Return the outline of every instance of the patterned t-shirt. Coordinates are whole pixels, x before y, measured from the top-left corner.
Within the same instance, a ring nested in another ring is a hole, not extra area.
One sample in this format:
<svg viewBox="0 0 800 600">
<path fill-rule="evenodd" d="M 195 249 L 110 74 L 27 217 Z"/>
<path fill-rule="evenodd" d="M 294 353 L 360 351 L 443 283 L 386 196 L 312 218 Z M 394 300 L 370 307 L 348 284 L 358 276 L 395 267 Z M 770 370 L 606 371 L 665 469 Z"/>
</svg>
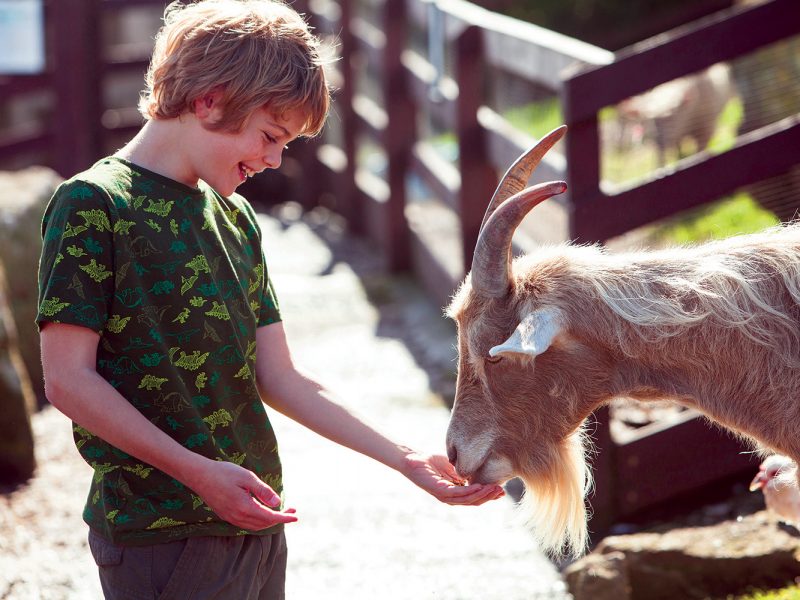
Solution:
<svg viewBox="0 0 800 600">
<path fill-rule="evenodd" d="M 96 370 L 151 422 L 186 447 L 211 459 L 233 462 L 251 470 L 281 495 L 282 477 L 275 436 L 255 384 L 256 328 L 281 320 L 278 307 L 267 273 L 254 209 L 240 196 L 222 197 L 202 182 L 198 190 L 113 157 L 100 160 L 92 168 L 61 184 L 44 213 L 38 324 L 50 322 L 84 326 L 100 333 Z M 220 519 L 194 492 L 175 479 L 129 455 L 76 424 L 73 437 L 81 455 L 95 470 L 83 518 L 99 534 L 122 545 L 150 544 L 198 535 L 270 534 L 281 527 L 248 533 Z"/>
</svg>

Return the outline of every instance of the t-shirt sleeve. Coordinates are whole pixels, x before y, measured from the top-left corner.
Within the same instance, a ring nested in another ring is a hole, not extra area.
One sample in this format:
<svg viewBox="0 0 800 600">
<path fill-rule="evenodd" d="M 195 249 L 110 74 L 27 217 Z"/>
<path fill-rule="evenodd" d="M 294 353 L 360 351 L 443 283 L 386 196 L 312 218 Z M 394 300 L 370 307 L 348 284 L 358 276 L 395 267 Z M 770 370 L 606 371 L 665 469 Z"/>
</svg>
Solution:
<svg viewBox="0 0 800 600">
<path fill-rule="evenodd" d="M 281 321 L 281 317 L 279 305 L 272 281 L 269 277 L 268 271 L 265 264 L 264 273 L 265 280 L 260 301 L 260 312 L 258 318 L 258 327 Z"/>
<path fill-rule="evenodd" d="M 39 300 L 36 321 L 40 329 L 45 322 L 70 324 L 86 327 L 101 333 L 109 317 L 108 310 L 114 291 L 114 259 L 112 222 L 105 198 L 98 189 L 81 181 L 71 181 L 63 184 L 57 189 L 46 210 L 42 224 L 43 247 L 39 268 Z"/>
<path fill-rule="evenodd" d="M 280 309 L 276 293 L 266 264 L 266 260 L 261 239 L 260 227 L 258 231 L 259 249 L 262 268 L 263 266 L 263 279 L 260 291 L 261 296 L 259 302 L 258 327 L 267 325 L 281 321 Z"/>
<path fill-rule="evenodd" d="M 240 197 L 242 207 L 247 216 L 249 222 L 246 234 L 251 243 L 258 247 L 254 249 L 255 255 L 259 257 L 260 262 L 257 268 L 259 280 L 258 297 L 257 327 L 268 325 L 282 320 L 279 304 L 272 280 L 270 279 L 264 251 L 262 231 L 258 223 L 257 215 L 249 202 L 245 198 Z"/>
</svg>

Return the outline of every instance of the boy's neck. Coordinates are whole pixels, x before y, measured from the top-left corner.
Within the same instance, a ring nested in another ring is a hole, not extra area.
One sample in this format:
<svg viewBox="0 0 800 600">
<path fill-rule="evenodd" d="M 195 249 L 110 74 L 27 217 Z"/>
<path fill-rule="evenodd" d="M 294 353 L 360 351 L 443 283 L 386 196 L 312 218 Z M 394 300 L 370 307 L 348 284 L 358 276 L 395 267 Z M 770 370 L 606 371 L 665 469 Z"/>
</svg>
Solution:
<svg viewBox="0 0 800 600">
<path fill-rule="evenodd" d="M 151 120 L 147 121 L 140 131 L 124 146 L 116 152 L 114 156 L 124 159 L 138 166 L 192 187 L 198 187 L 198 179 L 193 173 L 190 162 L 182 149 L 192 146 L 182 143 L 183 124 L 177 119 Z"/>
</svg>

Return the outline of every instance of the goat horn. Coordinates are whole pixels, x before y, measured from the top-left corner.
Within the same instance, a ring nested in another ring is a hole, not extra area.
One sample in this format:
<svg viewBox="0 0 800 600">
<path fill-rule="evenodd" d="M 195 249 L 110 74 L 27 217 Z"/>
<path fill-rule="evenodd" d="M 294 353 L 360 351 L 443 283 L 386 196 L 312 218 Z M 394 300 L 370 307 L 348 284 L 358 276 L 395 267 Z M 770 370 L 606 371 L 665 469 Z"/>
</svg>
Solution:
<svg viewBox="0 0 800 600">
<path fill-rule="evenodd" d="M 529 178 L 540 162 L 543 157 L 565 134 L 567 127 L 563 124 L 546 135 L 527 151 L 520 156 L 505 173 L 494 194 L 487 208 L 479 231 L 482 231 L 493 212 L 506 200 L 526 188 Z"/>
<path fill-rule="evenodd" d="M 486 297 L 501 298 L 508 293 L 511 277 L 511 243 L 514 232 L 525 216 L 539 203 L 566 190 L 567 184 L 562 181 L 539 184 L 526 189 L 510 197 L 493 212 L 479 236 L 472 262 L 472 287 L 477 293 Z"/>
</svg>

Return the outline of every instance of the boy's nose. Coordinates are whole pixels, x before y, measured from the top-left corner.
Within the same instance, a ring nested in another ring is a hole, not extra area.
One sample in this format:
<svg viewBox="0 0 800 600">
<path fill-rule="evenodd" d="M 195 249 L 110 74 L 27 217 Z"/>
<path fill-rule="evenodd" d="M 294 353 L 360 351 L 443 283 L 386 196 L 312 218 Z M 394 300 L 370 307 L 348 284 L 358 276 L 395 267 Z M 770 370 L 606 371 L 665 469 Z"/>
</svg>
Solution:
<svg viewBox="0 0 800 600">
<path fill-rule="evenodd" d="M 271 149 L 265 154 L 263 159 L 265 164 L 267 168 L 272 169 L 278 169 L 282 162 L 282 158 L 283 148 L 278 149 Z"/>
</svg>

